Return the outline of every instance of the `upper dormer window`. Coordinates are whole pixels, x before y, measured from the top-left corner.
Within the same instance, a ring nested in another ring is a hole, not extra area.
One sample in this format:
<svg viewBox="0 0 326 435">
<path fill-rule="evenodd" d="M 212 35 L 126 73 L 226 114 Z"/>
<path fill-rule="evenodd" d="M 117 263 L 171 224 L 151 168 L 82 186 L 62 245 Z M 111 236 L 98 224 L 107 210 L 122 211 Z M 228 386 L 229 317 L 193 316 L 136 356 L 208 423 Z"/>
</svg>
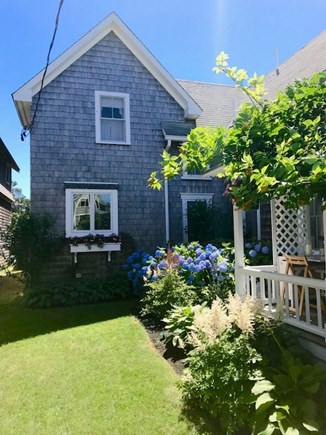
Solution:
<svg viewBox="0 0 326 435">
<path fill-rule="evenodd" d="M 109 92 L 95 91 L 95 106 L 96 112 L 95 116 L 96 134 L 96 143 L 119 144 L 130 144 L 130 127 L 129 104 L 129 94 Z"/>
</svg>

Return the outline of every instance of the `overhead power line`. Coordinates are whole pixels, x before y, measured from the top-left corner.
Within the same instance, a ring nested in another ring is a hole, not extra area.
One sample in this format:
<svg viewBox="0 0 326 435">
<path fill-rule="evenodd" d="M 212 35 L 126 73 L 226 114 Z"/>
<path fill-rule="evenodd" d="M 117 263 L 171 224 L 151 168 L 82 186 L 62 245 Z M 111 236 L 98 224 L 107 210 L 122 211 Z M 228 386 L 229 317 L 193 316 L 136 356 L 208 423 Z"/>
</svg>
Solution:
<svg viewBox="0 0 326 435">
<path fill-rule="evenodd" d="M 46 65 L 43 74 L 42 78 L 40 92 L 39 90 L 38 96 L 33 115 L 33 117 L 30 123 L 22 129 L 21 136 L 21 140 L 24 141 L 24 140 L 30 133 L 33 127 L 36 116 L 44 85 L 44 82 L 47 71 L 50 61 L 50 57 L 51 53 L 54 43 L 58 27 L 59 22 L 60 14 L 64 1 L 65 0 L 60 0 L 60 1 L 56 17 L 54 30 L 50 45 L 48 51 L 46 62 Z"/>
</svg>

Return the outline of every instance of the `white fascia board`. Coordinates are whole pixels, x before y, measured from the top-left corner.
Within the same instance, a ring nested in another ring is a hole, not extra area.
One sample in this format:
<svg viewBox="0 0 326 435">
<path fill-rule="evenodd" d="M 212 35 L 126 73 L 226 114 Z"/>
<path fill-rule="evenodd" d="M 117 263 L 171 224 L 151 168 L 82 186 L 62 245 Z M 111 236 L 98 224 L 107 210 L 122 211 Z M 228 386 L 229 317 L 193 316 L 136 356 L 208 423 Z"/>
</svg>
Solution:
<svg viewBox="0 0 326 435">
<path fill-rule="evenodd" d="M 44 87 L 48 84 L 77 60 L 103 38 L 113 31 L 117 36 L 171 95 L 184 109 L 186 119 L 195 119 L 202 113 L 202 109 L 195 102 L 182 87 L 167 71 L 115 13 L 112 13 L 51 63 L 48 68 L 44 83 Z M 44 71 L 43 69 L 29 81 L 15 92 L 13 94 L 14 101 L 32 102 L 32 98 L 41 88 L 41 83 Z"/>
<path fill-rule="evenodd" d="M 0 194 L 7 198 L 10 202 L 13 202 L 14 200 L 13 194 L 1 184 L 0 185 Z"/>
<path fill-rule="evenodd" d="M 213 177 L 218 175 L 224 172 L 225 168 L 225 167 L 221 165 L 219 166 L 214 167 L 210 169 L 209 169 L 203 173 L 204 176 L 208 176 Z"/>
</svg>

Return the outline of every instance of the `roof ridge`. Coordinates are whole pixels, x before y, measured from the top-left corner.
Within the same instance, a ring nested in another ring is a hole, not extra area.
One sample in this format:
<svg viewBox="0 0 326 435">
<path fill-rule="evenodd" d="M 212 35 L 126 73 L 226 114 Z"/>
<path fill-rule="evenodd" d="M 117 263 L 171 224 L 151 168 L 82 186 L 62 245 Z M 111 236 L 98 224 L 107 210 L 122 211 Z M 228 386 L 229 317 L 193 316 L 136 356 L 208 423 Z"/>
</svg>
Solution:
<svg viewBox="0 0 326 435">
<path fill-rule="evenodd" d="M 227 84 L 217 83 L 207 82 L 196 80 L 178 79 L 175 80 L 178 82 L 183 82 L 194 83 L 210 85 L 215 86 L 227 87 L 236 88 L 236 86 L 235 85 Z"/>
<path fill-rule="evenodd" d="M 296 51 L 286 59 L 280 64 L 277 67 L 278 69 L 287 63 L 293 58 L 298 55 L 302 53 L 301 52 L 309 46 L 311 45 L 319 38 L 324 34 L 326 35 L 326 29 L 325 29 L 322 31 L 312 39 Z M 264 75 L 265 79 L 269 76 L 276 72 L 274 67 L 273 69 Z"/>
</svg>

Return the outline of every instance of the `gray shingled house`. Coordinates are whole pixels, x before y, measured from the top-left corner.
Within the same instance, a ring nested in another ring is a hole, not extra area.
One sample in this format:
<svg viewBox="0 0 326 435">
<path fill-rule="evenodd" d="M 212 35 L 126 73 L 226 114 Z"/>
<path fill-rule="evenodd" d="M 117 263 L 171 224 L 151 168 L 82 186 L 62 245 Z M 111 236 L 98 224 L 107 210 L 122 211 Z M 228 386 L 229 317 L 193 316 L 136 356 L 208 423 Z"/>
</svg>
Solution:
<svg viewBox="0 0 326 435">
<path fill-rule="evenodd" d="M 19 173 L 19 168 L 17 164 L 1 138 L 0 139 L 0 230 L 5 230 L 9 224 L 11 220 L 12 206 L 14 199 L 12 192 L 12 168 Z M 0 251 L 0 266 L 4 265 L 6 261 L 2 254 L 2 251 Z M 0 246 L 3 244 L 0 240 Z"/>
<path fill-rule="evenodd" d="M 180 178 L 166 183 L 162 192 L 153 191 L 147 187 L 147 179 L 152 171 L 158 170 L 163 148 L 175 152 L 195 125 L 229 125 L 233 116 L 239 90 L 229 86 L 175 80 L 118 17 L 113 13 L 104 20 L 49 65 L 33 125 L 30 134 L 31 158 L 31 207 L 34 212 L 48 212 L 56 217 L 56 234 L 75 239 L 51 268 L 56 275 L 68 269 L 73 260 L 75 276 L 106 273 L 118 260 L 119 254 L 114 252 L 111 264 L 111 251 L 121 251 L 121 243 L 112 234 L 122 235 L 122 250 L 127 240 L 139 248 L 150 250 L 169 241 L 176 243 L 187 239 L 187 210 L 190 203 L 197 200 L 211 201 L 225 208 L 231 207 L 223 197 L 224 181 L 185 172 Z M 30 124 L 41 87 L 43 70 L 12 95 L 23 127 Z M 75 242 L 90 234 L 106 236 L 104 245 L 87 247 L 84 243 Z M 219 101 L 219 112 L 215 110 L 212 100 Z"/>
</svg>

